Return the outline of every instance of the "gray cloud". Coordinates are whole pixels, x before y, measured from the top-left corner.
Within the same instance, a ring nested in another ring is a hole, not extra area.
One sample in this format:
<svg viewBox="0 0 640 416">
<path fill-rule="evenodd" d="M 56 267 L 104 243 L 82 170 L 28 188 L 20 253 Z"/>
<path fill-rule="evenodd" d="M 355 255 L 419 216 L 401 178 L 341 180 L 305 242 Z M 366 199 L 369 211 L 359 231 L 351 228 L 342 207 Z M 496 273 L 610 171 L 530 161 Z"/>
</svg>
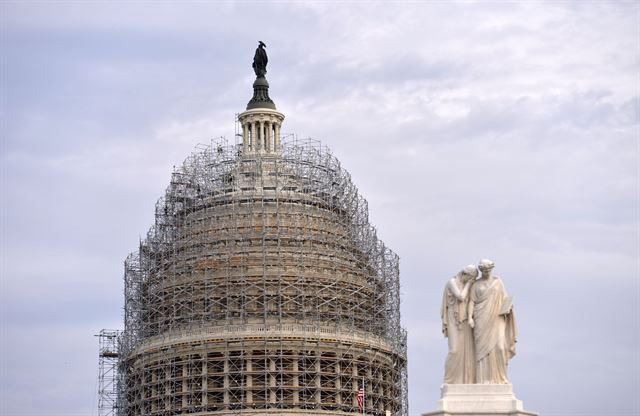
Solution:
<svg viewBox="0 0 640 416">
<path fill-rule="evenodd" d="M 547 415 L 630 415 L 640 411 L 639 306 L 638 226 L 638 129 L 640 112 L 638 6 L 635 2 L 473 3 L 355 3 L 306 2 L 284 3 L 150 3 L 6 2 L 2 4 L 2 196 L 1 351 L 0 409 L 7 414 L 88 414 L 94 411 L 98 329 L 121 325 L 122 262 L 152 222 L 154 204 L 168 182 L 172 166 L 180 164 L 196 144 L 223 135 L 233 141 L 233 118 L 250 98 L 252 52 L 258 39 L 268 43 L 271 95 L 286 116 L 284 130 L 318 138 L 331 147 L 367 200 L 380 237 L 401 256 L 404 322 L 409 331 L 411 415 L 434 409 L 438 397 L 447 345 L 439 330 L 439 304 L 444 280 L 466 264 L 491 256 L 509 291 L 516 294 L 520 331 L 519 353 L 511 363 L 510 376 L 526 407 Z M 42 391 L 37 401 L 31 392 Z"/>
</svg>

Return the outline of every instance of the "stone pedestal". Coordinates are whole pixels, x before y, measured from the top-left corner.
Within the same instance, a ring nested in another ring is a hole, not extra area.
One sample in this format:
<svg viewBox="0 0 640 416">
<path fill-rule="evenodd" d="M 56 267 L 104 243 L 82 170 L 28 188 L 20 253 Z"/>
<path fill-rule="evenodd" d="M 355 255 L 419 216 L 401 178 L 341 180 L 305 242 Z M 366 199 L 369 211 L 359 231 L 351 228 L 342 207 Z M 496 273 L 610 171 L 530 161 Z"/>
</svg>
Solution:
<svg viewBox="0 0 640 416">
<path fill-rule="evenodd" d="M 515 397 L 511 384 L 444 384 L 441 389 L 441 399 L 439 402 L 438 410 L 421 415 L 423 416 L 537 416 L 537 414 L 523 410 L 522 402 Z"/>
</svg>

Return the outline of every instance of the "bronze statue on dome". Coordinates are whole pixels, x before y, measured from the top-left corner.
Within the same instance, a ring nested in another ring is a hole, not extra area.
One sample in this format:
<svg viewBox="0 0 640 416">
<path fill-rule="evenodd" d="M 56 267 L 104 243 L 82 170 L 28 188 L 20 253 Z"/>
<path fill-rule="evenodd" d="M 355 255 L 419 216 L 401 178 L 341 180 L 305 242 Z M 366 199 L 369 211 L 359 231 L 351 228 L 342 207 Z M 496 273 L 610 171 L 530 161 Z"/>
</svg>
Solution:
<svg viewBox="0 0 640 416">
<path fill-rule="evenodd" d="M 268 61 L 266 50 L 264 48 L 267 46 L 261 41 L 259 41 L 259 45 L 255 52 L 252 66 L 257 77 L 260 78 L 264 78 L 266 73 L 266 68 Z"/>
</svg>

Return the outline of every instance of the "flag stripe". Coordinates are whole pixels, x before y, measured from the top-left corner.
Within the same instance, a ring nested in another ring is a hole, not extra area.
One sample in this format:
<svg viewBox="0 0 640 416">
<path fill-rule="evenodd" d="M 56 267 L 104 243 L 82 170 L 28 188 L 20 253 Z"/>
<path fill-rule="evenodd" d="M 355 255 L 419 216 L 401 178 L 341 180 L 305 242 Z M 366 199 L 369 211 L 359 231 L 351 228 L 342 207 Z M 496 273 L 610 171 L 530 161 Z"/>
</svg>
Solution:
<svg viewBox="0 0 640 416">
<path fill-rule="evenodd" d="M 364 405 L 365 394 L 364 387 L 361 387 L 358 391 L 357 397 L 358 407 L 359 411 L 362 412 Z"/>
</svg>

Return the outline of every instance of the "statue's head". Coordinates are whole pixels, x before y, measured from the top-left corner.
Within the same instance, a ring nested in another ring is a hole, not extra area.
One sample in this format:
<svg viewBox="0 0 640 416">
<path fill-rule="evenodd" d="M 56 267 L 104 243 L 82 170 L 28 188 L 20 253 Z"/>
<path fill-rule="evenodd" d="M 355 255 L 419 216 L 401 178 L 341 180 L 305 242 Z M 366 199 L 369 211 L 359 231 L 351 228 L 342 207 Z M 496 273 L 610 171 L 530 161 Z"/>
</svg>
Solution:
<svg viewBox="0 0 640 416">
<path fill-rule="evenodd" d="M 484 259 L 479 262 L 478 268 L 481 272 L 490 271 L 494 268 L 494 262 L 488 259 Z"/>
<path fill-rule="evenodd" d="M 466 283 L 466 281 L 475 279 L 478 275 L 478 269 L 473 265 L 468 265 L 461 272 L 462 278 Z"/>
<path fill-rule="evenodd" d="M 259 41 L 259 47 L 266 47 L 266 44 L 263 43 L 265 42 Z"/>
</svg>

